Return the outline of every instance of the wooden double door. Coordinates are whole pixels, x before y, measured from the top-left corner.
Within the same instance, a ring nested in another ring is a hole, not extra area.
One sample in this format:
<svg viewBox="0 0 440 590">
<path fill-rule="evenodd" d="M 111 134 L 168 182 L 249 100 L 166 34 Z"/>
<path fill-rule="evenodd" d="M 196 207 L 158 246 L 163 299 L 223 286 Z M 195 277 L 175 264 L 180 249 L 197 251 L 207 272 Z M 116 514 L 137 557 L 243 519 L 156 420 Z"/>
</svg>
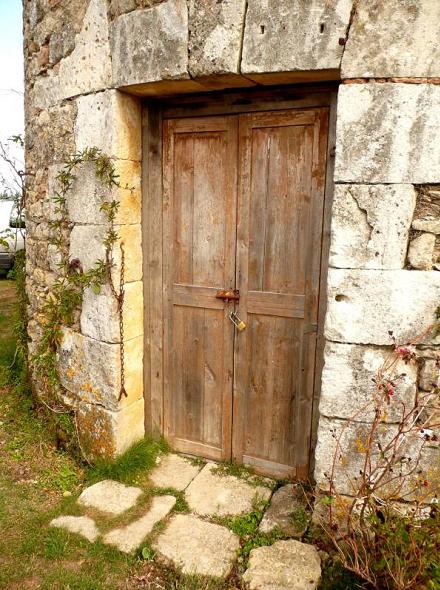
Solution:
<svg viewBox="0 0 440 590">
<path fill-rule="evenodd" d="M 217 460 L 230 459 L 253 466 L 262 473 L 279 476 L 308 476 L 314 382 L 328 121 L 328 108 L 321 107 L 221 116 L 192 117 L 163 120 L 164 310 L 164 434 L 175 450 Z M 233 311 L 235 323 L 244 322 L 245 328 L 241 330 L 230 320 Z M 228 300 L 221 290 L 238 291 Z"/>
</svg>

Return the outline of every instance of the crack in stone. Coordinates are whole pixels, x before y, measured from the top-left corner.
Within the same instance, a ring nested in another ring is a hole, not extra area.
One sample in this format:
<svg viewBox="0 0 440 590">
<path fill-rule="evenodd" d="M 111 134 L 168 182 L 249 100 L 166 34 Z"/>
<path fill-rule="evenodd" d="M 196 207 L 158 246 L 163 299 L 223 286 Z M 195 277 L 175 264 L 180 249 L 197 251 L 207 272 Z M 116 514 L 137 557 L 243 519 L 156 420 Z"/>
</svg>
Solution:
<svg viewBox="0 0 440 590">
<path fill-rule="evenodd" d="M 366 225 L 368 226 L 368 230 L 369 234 L 368 236 L 367 247 L 371 240 L 374 229 L 373 225 L 369 220 L 368 216 L 368 212 L 366 208 L 361 206 L 358 200 L 354 195 L 350 189 L 348 189 L 348 192 L 358 208 L 362 215 Z"/>
<path fill-rule="evenodd" d="M 241 66 L 242 62 L 242 58 L 244 43 L 244 39 L 246 23 L 247 14 L 249 5 L 248 0 L 246 0 L 244 9 L 243 14 L 242 28 L 241 35 L 240 46 L 238 60 L 238 71 L 241 75 L 242 71 L 242 67 Z"/>
<path fill-rule="evenodd" d="M 342 63 L 345 52 L 346 46 L 349 39 L 349 34 L 355 17 L 359 2 L 359 0 L 353 0 L 352 8 L 351 9 L 349 18 L 345 32 L 345 43 L 343 46 L 342 53 L 340 61 L 340 70 L 342 67 Z"/>
</svg>

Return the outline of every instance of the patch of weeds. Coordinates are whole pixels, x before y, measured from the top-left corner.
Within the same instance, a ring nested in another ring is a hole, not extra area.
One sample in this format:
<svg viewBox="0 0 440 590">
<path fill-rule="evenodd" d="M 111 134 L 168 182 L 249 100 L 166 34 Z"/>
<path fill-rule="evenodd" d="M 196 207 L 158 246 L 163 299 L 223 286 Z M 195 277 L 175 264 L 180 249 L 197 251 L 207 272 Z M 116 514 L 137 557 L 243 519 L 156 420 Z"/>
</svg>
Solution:
<svg viewBox="0 0 440 590">
<path fill-rule="evenodd" d="M 70 491 L 79 484 L 78 472 L 69 464 L 65 463 L 60 465 L 57 471 L 47 470 L 44 477 L 46 483 L 51 487 L 64 492 L 66 491 Z"/>
<path fill-rule="evenodd" d="M 167 488 L 152 488 L 150 492 L 154 495 L 171 495 L 176 498 L 176 502 L 173 508 L 173 512 L 186 513 L 190 512 L 189 506 L 185 498 L 185 494 L 183 492 L 171 487 Z"/>
<path fill-rule="evenodd" d="M 156 590 L 234 590 L 230 582 L 200 575 L 185 575 L 157 563 L 152 560 L 141 560 L 137 569 L 127 581 L 127 588 L 135 589 Z"/>
<path fill-rule="evenodd" d="M 269 532 L 265 533 L 258 532 L 254 535 L 249 538 L 242 541 L 241 547 L 239 551 L 239 556 L 242 562 L 246 562 L 252 549 L 264 546 L 269 546 L 279 540 L 285 539 L 287 537 L 285 535 L 280 529 L 276 528 Z"/>
<path fill-rule="evenodd" d="M 203 458 L 194 456 L 187 455 L 183 455 L 184 460 L 185 459 L 191 464 L 196 467 L 201 467 L 205 466 L 207 462 Z"/>
<path fill-rule="evenodd" d="M 343 568 L 340 562 L 329 559 L 324 565 L 322 570 L 321 579 L 317 590 L 374 590 L 366 582 L 351 572 L 350 572 Z"/>
<path fill-rule="evenodd" d="M 311 515 L 304 507 L 300 506 L 294 511 L 290 517 L 291 522 L 297 532 L 300 533 L 305 530 L 308 526 L 310 521 Z"/>
<path fill-rule="evenodd" d="M 114 461 L 106 460 L 100 460 L 87 471 L 87 478 L 91 483 L 105 479 L 111 479 L 127 483 L 134 484 L 138 483 L 136 479 L 140 474 L 144 475 L 151 471 L 156 465 L 156 461 L 159 455 L 168 452 L 169 448 L 167 444 L 163 439 L 159 440 L 155 440 L 146 438 L 141 440 L 130 447 L 124 454 L 119 456 Z"/>
<path fill-rule="evenodd" d="M 212 472 L 220 476 L 233 476 L 242 479 L 251 485 L 256 487 L 261 486 L 269 487 L 272 489 L 276 488 L 278 484 L 277 484 L 276 480 L 268 480 L 268 479 L 255 474 L 254 469 L 250 466 L 239 464 L 233 461 L 229 462 L 222 462 L 212 469 Z"/>
<path fill-rule="evenodd" d="M 67 555 L 66 551 L 69 543 L 69 533 L 62 529 L 51 527 L 48 531 L 46 538 L 44 542 L 44 557 L 47 559 L 62 559 Z"/>
<path fill-rule="evenodd" d="M 254 502 L 252 511 L 243 515 L 232 517 L 223 517 L 212 519 L 217 523 L 227 527 L 233 532 L 240 537 L 240 548 L 238 554 L 239 561 L 244 565 L 246 562 L 250 552 L 254 548 L 273 544 L 277 540 L 285 538 L 284 534 L 280 529 L 275 529 L 268 533 L 263 533 L 259 531 L 259 526 L 268 502 L 257 499 Z"/>
</svg>

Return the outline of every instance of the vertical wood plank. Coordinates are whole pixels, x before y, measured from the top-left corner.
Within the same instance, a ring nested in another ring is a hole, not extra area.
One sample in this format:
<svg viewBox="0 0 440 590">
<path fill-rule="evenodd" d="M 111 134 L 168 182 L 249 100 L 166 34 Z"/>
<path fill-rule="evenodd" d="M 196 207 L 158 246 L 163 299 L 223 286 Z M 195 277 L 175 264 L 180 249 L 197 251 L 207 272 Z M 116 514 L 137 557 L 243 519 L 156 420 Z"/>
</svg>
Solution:
<svg viewBox="0 0 440 590">
<path fill-rule="evenodd" d="M 324 349 L 325 345 L 324 326 L 327 303 L 327 280 L 330 243 L 331 219 L 334 189 L 334 172 L 336 137 L 337 97 L 337 92 L 332 92 L 331 97 L 329 111 L 326 169 L 323 227 L 321 258 L 320 283 L 319 300 L 317 345 L 315 367 L 315 379 L 312 414 L 310 454 L 309 478 L 313 480 L 315 450 L 317 442 L 317 436 L 319 417 L 319 402 L 321 390 L 321 378 L 324 362 Z"/>
<path fill-rule="evenodd" d="M 328 135 L 328 109 L 317 109 L 315 124 L 313 128 L 313 142 L 311 200 L 306 262 L 305 303 L 305 313 L 303 329 L 303 343 L 301 353 L 301 365 L 302 369 L 299 392 L 297 399 L 295 418 L 297 426 L 295 440 L 296 466 L 296 474 L 299 479 L 308 478 L 309 472 L 310 449 L 311 443 L 311 426 L 313 406 L 313 398 L 316 370 L 316 344 L 318 324 L 318 312 L 323 222 L 326 170 L 326 162 Z"/>
<path fill-rule="evenodd" d="M 233 117 L 206 118 L 164 121 L 164 192 L 163 196 L 164 218 L 163 246 L 164 256 L 165 341 L 164 360 L 165 365 L 164 394 L 165 433 L 174 449 L 216 459 L 229 458 L 231 449 L 233 328 L 228 318 L 228 305 L 214 298 L 218 288 L 234 288 L 235 261 L 237 138 L 237 122 Z"/>
<path fill-rule="evenodd" d="M 248 325 L 248 330 L 236 335 L 235 357 L 233 452 L 236 460 L 250 463 L 263 472 L 281 476 L 301 475 L 309 468 L 310 430 L 314 382 L 316 325 L 318 320 L 318 304 L 323 201 L 325 179 L 326 109 L 240 114 L 239 149 L 240 153 L 237 276 L 241 295 L 238 307 L 239 314 Z M 305 299 L 304 311 L 292 318 L 279 307 L 274 316 L 273 303 L 275 294 Z M 249 312 L 247 304 L 249 285 L 259 293 L 258 307 Z"/>
<path fill-rule="evenodd" d="M 142 166 L 142 216 L 143 270 L 144 316 L 144 386 L 145 408 L 145 431 L 154 436 L 161 436 L 163 432 L 163 336 L 162 332 L 163 322 L 162 297 L 162 126 L 161 110 L 146 106 L 143 110 L 143 134 L 144 156 Z"/>
</svg>

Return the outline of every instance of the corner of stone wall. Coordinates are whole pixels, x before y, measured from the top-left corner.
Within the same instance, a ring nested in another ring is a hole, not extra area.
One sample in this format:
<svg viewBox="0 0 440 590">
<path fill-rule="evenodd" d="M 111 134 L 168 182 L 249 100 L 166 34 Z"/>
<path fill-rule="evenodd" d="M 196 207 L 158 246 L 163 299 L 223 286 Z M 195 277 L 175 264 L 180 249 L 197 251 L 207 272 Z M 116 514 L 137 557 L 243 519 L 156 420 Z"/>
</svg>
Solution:
<svg viewBox="0 0 440 590">
<path fill-rule="evenodd" d="M 121 452 L 144 435 L 143 367 L 143 315 L 141 217 L 141 109 L 139 100 L 112 88 L 109 31 L 106 0 L 76 0 L 43 9 L 37 0 L 25 3 L 24 19 L 26 74 L 26 169 L 28 173 L 27 215 L 27 291 L 29 299 L 29 349 L 31 356 L 37 350 L 45 320 L 43 307 L 57 275 L 58 250 L 50 242 L 53 232 L 49 223 L 56 218 L 53 197 L 57 189 L 56 175 L 70 155 L 89 147 L 97 147 L 113 159 L 122 189 L 114 188 L 111 197 L 120 203 L 115 227 L 124 246 L 125 260 L 124 348 L 125 354 L 125 386 L 128 395 L 118 402 L 121 377 L 119 324 L 116 304 L 107 286 L 98 294 L 86 289 L 78 324 L 64 330 L 58 353 L 60 380 L 65 391 L 64 400 L 75 409 L 81 446 L 89 457 L 111 457 Z M 104 255 L 105 219 L 99 209 L 103 190 L 90 165 L 82 165 L 68 198 L 70 257 L 79 259 L 85 271 Z M 117 245 L 113 272 L 118 285 L 121 256 Z M 35 390 L 39 391 L 38 377 L 33 375 Z"/>
<path fill-rule="evenodd" d="M 341 447 L 345 469 L 353 483 L 361 466 L 359 444 L 365 437 L 372 419 L 371 413 L 359 412 L 373 393 L 375 373 L 392 349 L 391 331 L 399 344 L 406 343 L 433 323 L 435 311 L 440 302 L 440 220 L 440 145 L 437 139 L 440 107 L 439 50 L 431 41 L 437 35 L 435 22 L 440 18 L 440 6 L 425 0 L 416 12 L 401 3 L 357 4 L 342 60 L 342 79 L 338 100 L 335 181 L 328 280 L 328 299 L 325 329 L 326 343 L 316 455 L 315 478 L 319 491 L 329 490 L 328 474 L 336 449 L 337 437 L 344 431 Z M 418 346 L 418 363 L 409 365 L 399 362 L 395 371 L 406 375 L 399 383 L 396 397 L 406 403 L 413 402 L 418 391 L 430 391 L 439 381 L 440 338 L 425 337 Z M 432 470 L 438 467 L 440 458 L 438 445 L 428 445 L 423 454 L 421 467 Z M 354 495 L 349 477 L 338 477 L 336 484 L 340 494 Z M 391 407 L 387 418 L 391 430 L 400 417 Z"/>
</svg>

